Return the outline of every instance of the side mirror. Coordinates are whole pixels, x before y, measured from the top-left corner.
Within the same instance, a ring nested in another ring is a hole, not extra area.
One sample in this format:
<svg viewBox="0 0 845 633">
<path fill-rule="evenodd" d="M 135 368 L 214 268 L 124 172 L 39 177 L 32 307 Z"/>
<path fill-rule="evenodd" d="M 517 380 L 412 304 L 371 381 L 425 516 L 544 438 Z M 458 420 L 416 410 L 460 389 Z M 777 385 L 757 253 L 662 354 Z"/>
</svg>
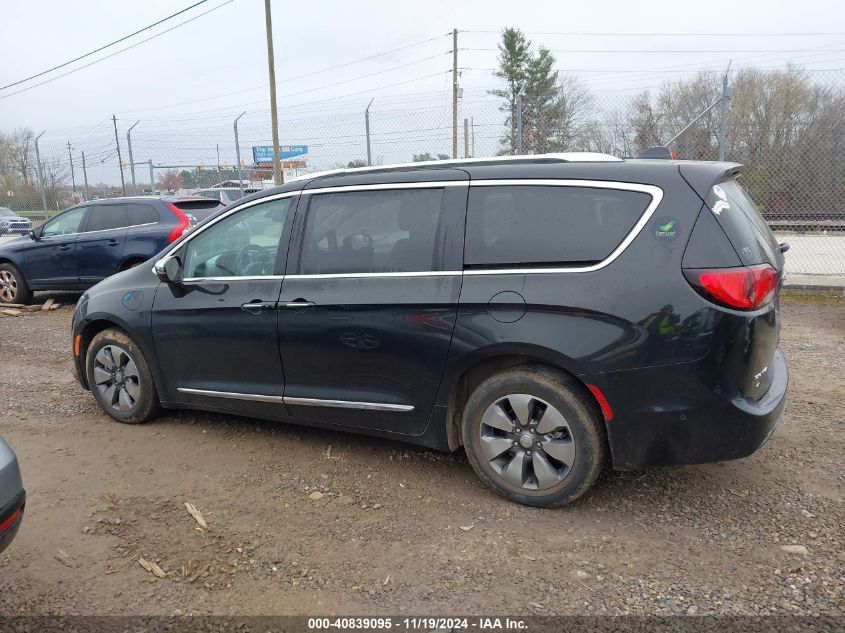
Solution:
<svg viewBox="0 0 845 633">
<path fill-rule="evenodd" d="M 155 273 L 162 282 L 173 284 L 181 284 L 183 277 L 183 269 L 181 259 L 177 256 L 172 256 L 162 260 L 158 260 L 154 266 Z"/>
<path fill-rule="evenodd" d="M 40 237 L 40 230 L 38 229 L 34 229 L 29 231 L 29 235 L 30 239 L 35 241 L 39 239 Z"/>
</svg>

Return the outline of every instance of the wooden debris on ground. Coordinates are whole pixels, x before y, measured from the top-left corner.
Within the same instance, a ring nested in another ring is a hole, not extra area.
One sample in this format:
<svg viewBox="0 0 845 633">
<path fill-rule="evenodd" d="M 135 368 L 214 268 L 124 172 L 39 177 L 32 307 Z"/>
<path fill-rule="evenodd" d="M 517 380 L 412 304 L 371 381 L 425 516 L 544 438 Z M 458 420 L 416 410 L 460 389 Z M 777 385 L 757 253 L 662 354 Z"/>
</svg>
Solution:
<svg viewBox="0 0 845 633">
<path fill-rule="evenodd" d="M 67 567 L 74 568 L 78 566 L 74 558 L 63 550 L 59 549 L 58 551 L 54 553 L 54 558 L 61 563 Z"/>
<path fill-rule="evenodd" d="M 139 557 L 138 561 L 141 567 L 147 571 L 153 574 L 159 578 L 165 578 L 167 574 L 154 562 L 145 560 L 143 557 Z"/>
<path fill-rule="evenodd" d="M 205 530 L 209 527 L 202 514 L 193 504 L 187 502 L 184 504 L 188 512 L 195 520 L 201 529 Z"/>
<path fill-rule="evenodd" d="M 16 317 L 23 315 L 24 313 L 44 311 L 52 311 L 60 308 L 62 304 L 57 302 L 52 298 L 47 300 L 44 304 L 39 304 L 29 305 L 12 303 L 8 304 L 1 304 L 0 314 L 7 316 Z"/>
</svg>

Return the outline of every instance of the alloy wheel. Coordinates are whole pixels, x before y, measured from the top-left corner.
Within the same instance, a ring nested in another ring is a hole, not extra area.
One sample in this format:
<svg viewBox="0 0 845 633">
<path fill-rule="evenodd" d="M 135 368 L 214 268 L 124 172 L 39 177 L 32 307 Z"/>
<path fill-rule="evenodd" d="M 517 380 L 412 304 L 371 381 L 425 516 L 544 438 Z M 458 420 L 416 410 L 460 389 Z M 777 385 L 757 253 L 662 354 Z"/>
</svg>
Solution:
<svg viewBox="0 0 845 633">
<path fill-rule="evenodd" d="M 498 399 L 486 409 L 480 423 L 480 444 L 482 452 L 492 470 L 508 485 L 530 491 L 549 489 L 559 484 L 568 476 L 574 463 L 576 452 L 576 446 L 568 423 L 559 410 L 549 403 L 537 397 L 527 394 L 511 394 Z"/>
<path fill-rule="evenodd" d="M 129 412 L 136 406 L 141 394 L 141 389 L 139 373 L 134 361 L 126 350 L 116 345 L 106 345 L 97 352 L 94 360 L 93 373 L 96 386 L 104 401 L 115 410 L 122 412 Z"/>
<path fill-rule="evenodd" d="M 10 303 L 14 301 L 18 293 L 18 285 L 15 277 L 9 270 L 2 270 L 0 273 L 0 300 Z"/>
</svg>

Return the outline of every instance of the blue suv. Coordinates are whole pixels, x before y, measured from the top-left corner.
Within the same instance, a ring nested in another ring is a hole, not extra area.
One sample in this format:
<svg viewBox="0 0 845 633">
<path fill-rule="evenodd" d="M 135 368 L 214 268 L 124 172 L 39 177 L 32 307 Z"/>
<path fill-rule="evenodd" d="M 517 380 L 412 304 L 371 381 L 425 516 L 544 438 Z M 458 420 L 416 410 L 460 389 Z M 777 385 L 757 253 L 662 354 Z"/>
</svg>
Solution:
<svg viewBox="0 0 845 633">
<path fill-rule="evenodd" d="M 179 238 L 186 229 L 208 217 L 224 206 L 220 201 L 194 196 L 165 198 L 136 197 L 97 200 L 83 203 L 60 213 L 29 233 L 28 237 L 0 242 L 0 304 L 29 303 L 35 290 L 83 290 L 111 275 L 142 263 Z"/>
</svg>

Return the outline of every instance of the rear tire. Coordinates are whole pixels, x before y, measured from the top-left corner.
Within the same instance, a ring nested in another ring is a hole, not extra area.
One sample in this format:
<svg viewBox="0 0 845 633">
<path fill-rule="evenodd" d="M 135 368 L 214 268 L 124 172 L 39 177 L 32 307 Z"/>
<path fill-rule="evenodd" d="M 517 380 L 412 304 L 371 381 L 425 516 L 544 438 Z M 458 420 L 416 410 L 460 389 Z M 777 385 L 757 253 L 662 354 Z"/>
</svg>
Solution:
<svg viewBox="0 0 845 633">
<path fill-rule="evenodd" d="M 541 507 L 554 507 L 567 504 L 581 497 L 593 484 L 603 468 L 607 458 L 607 445 L 602 422 L 593 405 L 571 376 L 543 366 L 525 366 L 504 371 L 485 380 L 471 394 L 464 409 L 462 428 L 463 443 L 470 462 L 482 481 L 508 500 L 527 505 Z"/>
<path fill-rule="evenodd" d="M 32 298 L 32 292 L 29 288 L 24 277 L 17 267 L 9 263 L 0 264 L 0 305 L 7 304 L 29 304 Z"/>
<path fill-rule="evenodd" d="M 118 329 L 108 329 L 98 333 L 92 340 L 86 353 L 86 374 L 89 387 L 101 408 L 117 421 L 129 424 L 137 424 L 145 422 L 157 416 L 160 411 L 160 405 L 158 396 L 149 366 L 140 349 L 127 334 Z"/>
</svg>

